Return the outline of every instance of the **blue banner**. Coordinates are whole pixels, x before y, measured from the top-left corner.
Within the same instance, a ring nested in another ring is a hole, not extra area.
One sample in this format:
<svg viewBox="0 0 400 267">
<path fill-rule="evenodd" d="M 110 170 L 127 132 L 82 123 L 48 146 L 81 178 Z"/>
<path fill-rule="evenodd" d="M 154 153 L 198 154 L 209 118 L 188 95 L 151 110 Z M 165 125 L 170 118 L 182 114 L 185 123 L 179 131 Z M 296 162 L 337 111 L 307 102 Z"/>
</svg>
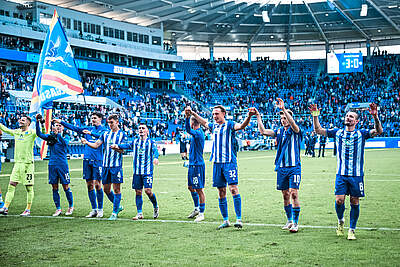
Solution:
<svg viewBox="0 0 400 267">
<path fill-rule="evenodd" d="M 117 74 L 137 77 L 146 78 L 151 78 L 169 80 L 184 81 L 184 72 L 174 72 L 151 70 L 147 70 L 129 67 L 121 66 L 98 62 L 78 59 L 75 59 L 75 62 L 78 68 L 83 70 L 96 71 L 106 73 Z M 39 63 L 39 54 L 29 52 L 25 52 L 0 48 L 0 58 L 8 60 L 35 63 Z"/>
</svg>

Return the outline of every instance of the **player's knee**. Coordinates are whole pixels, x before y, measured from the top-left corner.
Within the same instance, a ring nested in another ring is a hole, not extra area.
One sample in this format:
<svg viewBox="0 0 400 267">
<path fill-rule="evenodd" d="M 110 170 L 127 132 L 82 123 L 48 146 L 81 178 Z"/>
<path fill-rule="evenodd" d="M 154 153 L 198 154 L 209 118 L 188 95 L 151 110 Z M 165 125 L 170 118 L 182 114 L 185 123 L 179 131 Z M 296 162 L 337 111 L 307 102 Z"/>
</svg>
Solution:
<svg viewBox="0 0 400 267">
<path fill-rule="evenodd" d="M 152 194 L 152 189 L 150 188 L 145 188 L 145 193 L 149 196 L 153 195 Z"/>
<path fill-rule="evenodd" d="M 69 189 L 69 185 L 67 184 L 63 184 L 62 186 L 65 192 L 66 191 Z"/>
<path fill-rule="evenodd" d="M 135 192 L 137 196 L 141 196 L 142 194 L 142 190 L 135 190 Z"/>
<path fill-rule="evenodd" d="M 191 192 L 195 192 L 195 190 L 191 187 L 193 186 L 188 186 L 188 190 Z"/>
<path fill-rule="evenodd" d="M 296 190 L 290 190 L 289 195 L 290 193 L 290 197 L 294 200 L 296 200 L 298 197 L 298 191 Z"/>
<path fill-rule="evenodd" d="M 94 185 L 92 183 L 88 183 L 87 185 L 88 191 L 90 191 L 94 189 Z"/>
<path fill-rule="evenodd" d="M 289 201 L 290 199 L 290 192 L 288 190 L 284 190 L 282 191 L 283 199 Z"/>
<path fill-rule="evenodd" d="M 10 181 L 9 185 L 10 184 L 12 186 L 16 187 L 18 183 L 16 182 Z"/>
<path fill-rule="evenodd" d="M 230 191 L 232 195 L 237 195 L 239 192 L 237 187 L 232 187 L 231 186 Z"/>
<path fill-rule="evenodd" d="M 358 205 L 359 203 L 359 198 L 357 197 L 350 197 L 350 203 L 353 205 Z"/>
<path fill-rule="evenodd" d="M 104 194 L 105 192 L 108 196 L 111 192 L 111 188 L 109 187 L 104 187 Z"/>
<path fill-rule="evenodd" d="M 336 198 L 336 204 L 341 205 L 345 204 L 344 203 L 344 198 Z"/>
</svg>

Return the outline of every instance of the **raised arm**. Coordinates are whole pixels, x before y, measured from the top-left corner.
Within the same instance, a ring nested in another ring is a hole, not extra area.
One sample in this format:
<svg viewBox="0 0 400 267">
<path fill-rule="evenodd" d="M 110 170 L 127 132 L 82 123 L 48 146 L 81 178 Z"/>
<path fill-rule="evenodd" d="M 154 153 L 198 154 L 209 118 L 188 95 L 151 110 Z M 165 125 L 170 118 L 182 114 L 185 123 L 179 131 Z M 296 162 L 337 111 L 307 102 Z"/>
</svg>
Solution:
<svg viewBox="0 0 400 267">
<path fill-rule="evenodd" d="M 190 107 L 186 107 L 185 112 L 185 116 L 188 112 L 189 115 L 195 116 L 194 117 L 203 127 L 208 128 L 208 124 L 207 120 L 206 120 L 199 115 L 195 112 L 193 110 L 192 111 Z"/>
<path fill-rule="evenodd" d="M 258 128 L 261 134 L 266 136 L 275 137 L 275 132 L 273 130 L 269 129 L 265 129 L 264 125 L 262 121 L 261 114 L 256 109 L 256 113 Z"/>
<path fill-rule="evenodd" d="M 327 131 L 326 129 L 321 127 L 318 117 L 320 113 L 320 111 L 317 106 L 317 104 L 311 104 L 309 107 L 309 109 L 312 115 L 313 119 L 313 127 L 315 132 L 320 135 L 327 136 Z"/>
<path fill-rule="evenodd" d="M 15 131 L 16 130 L 12 130 L 8 128 L 4 125 L 0 123 L 0 130 L 2 130 L 2 131 L 11 135 L 13 135 Z"/>
<path fill-rule="evenodd" d="M 278 107 L 281 109 L 285 116 L 288 121 L 288 122 L 292 129 L 295 133 L 299 133 L 300 131 L 300 129 L 296 123 L 293 118 L 287 110 L 284 105 L 284 101 L 280 98 L 277 98 L 278 102 Z"/>
<path fill-rule="evenodd" d="M 241 123 L 236 123 L 234 127 L 234 128 L 236 131 L 245 129 L 248 125 L 250 122 L 252 116 L 255 115 L 256 115 L 257 110 L 253 107 L 252 107 L 248 109 L 248 114 L 244 121 L 240 124 Z"/>
<path fill-rule="evenodd" d="M 103 141 L 99 139 L 94 143 L 89 142 L 84 138 L 82 138 L 81 141 L 81 143 L 87 145 L 92 148 L 96 149 L 102 145 L 103 143 Z"/>
<path fill-rule="evenodd" d="M 383 129 L 380 121 L 378 115 L 377 104 L 373 103 L 371 103 L 370 106 L 369 111 L 372 116 L 374 120 L 374 129 L 370 130 L 370 136 L 373 137 L 374 137 L 383 133 Z"/>
<path fill-rule="evenodd" d="M 66 128 L 73 131 L 78 133 L 81 134 L 82 134 L 85 129 L 85 128 L 80 127 L 76 126 L 73 125 L 59 119 L 54 119 L 52 120 L 61 124 Z M 98 137 L 97 137 L 95 138 L 100 138 Z"/>
<path fill-rule="evenodd" d="M 36 115 L 36 135 L 40 138 L 46 141 L 49 141 L 51 139 L 49 134 L 45 134 L 41 132 L 40 124 L 40 120 L 39 113 L 37 117 Z"/>
<path fill-rule="evenodd" d="M 190 126 L 190 114 L 189 117 L 186 117 L 185 122 L 185 128 L 186 132 L 192 135 L 195 135 L 196 133 L 197 132 L 193 130 Z"/>
<path fill-rule="evenodd" d="M 118 150 L 118 148 L 124 150 L 129 149 L 133 149 L 133 141 L 129 143 L 125 143 L 117 145 L 113 145 L 110 147 L 114 149 L 113 146 L 117 148 Z"/>
</svg>

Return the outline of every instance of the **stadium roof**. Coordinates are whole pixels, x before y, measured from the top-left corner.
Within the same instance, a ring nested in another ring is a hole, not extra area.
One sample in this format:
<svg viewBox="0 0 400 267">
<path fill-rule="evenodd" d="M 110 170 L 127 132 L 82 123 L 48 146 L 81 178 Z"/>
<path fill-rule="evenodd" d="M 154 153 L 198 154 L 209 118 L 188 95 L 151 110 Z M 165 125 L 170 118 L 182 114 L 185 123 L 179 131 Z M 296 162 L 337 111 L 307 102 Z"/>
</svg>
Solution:
<svg viewBox="0 0 400 267">
<path fill-rule="evenodd" d="M 175 41 L 179 44 L 212 43 L 227 43 L 232 45 L 236 43 L 258 45 L 284 45 L 288 43 L 292 45 L 301 44 L 306 45 L 328 43 L 360 42 L 368 39 L 372 41 L 395 39 L 400 40 L 400 1 L 396 0 L 138 0 L 134 1 L 130 0 L 41 0 L 44 2 L 101 16 L 144 26 L 159 27 L 163 26 L 165 39 Z M 367 8 L 367 16 L 361 16 L 362 5 Z"/>
</svg>

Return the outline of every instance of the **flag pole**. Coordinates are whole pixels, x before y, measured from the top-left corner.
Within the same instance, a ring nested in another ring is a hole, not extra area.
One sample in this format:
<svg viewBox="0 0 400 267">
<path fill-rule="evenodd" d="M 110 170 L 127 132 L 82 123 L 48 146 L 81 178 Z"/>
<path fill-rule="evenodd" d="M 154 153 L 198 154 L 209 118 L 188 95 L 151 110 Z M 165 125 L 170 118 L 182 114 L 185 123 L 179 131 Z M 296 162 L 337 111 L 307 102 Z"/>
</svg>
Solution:
<svg viewBox="0 0 400 267">
<path fill-rule="evenodd" d="M 85 109 L 86 115 L 86 116 L 89 124 L 90 122 L 89 113 L 87 104 L 85 96 L 85 90 L 82 91 L 82 97 L 83 95 Z"/>
</svg>

